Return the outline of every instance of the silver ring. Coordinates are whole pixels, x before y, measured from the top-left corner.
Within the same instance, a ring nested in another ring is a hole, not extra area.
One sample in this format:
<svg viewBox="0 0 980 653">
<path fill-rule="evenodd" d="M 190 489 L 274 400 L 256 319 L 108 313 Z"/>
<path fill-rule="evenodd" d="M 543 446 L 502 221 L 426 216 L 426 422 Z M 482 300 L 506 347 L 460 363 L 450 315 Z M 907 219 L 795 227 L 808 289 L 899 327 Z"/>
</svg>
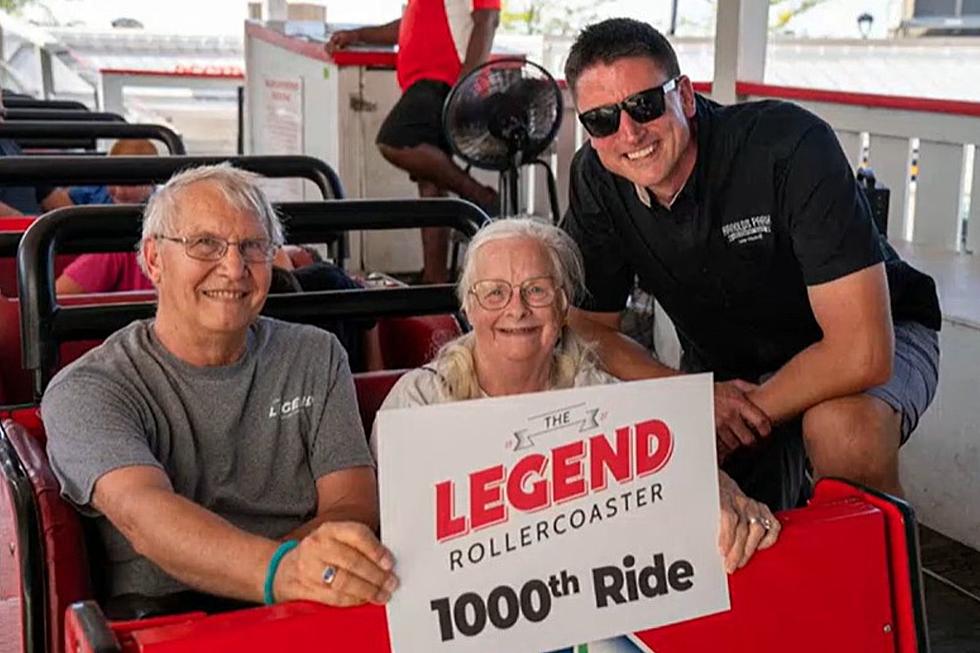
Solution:
<svg viewBox="0 0 980 653">
<path fill-rule="evenodd" d="M 329 565 L 324 568 L 321 576 L 323 583 L 327 585 L 331 585 L 335 579 L 337 574 L 337 570 L 333 565 Z"/>
<path fill-rule="evenodd" d="M 772 525 L 771 521 L 767 517 L 760 518 L 755 516 L 751 516 L 748 520 L 750 525 L 759 524 L 767 531 L 771 529 Z"/>
</svg>

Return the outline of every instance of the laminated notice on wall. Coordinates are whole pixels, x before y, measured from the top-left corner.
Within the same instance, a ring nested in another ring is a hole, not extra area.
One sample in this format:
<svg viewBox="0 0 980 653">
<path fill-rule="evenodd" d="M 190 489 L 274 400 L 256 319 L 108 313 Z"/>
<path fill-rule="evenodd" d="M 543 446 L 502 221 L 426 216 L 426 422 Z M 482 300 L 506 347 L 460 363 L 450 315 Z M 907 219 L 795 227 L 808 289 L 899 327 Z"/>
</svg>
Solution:
<svg viewBox="0 0 980 653">
<path fill-rule="evenodd" d="M 253 137 L 255 153 L 265 155 L 304 155 L 303 80 L 299 77 L 261 77 L 260 104 L 257 112 Z M 303 180 L 295 178 L 266 179 L 261 185 L 272 201 L 304 201 Z"/>
</svg>

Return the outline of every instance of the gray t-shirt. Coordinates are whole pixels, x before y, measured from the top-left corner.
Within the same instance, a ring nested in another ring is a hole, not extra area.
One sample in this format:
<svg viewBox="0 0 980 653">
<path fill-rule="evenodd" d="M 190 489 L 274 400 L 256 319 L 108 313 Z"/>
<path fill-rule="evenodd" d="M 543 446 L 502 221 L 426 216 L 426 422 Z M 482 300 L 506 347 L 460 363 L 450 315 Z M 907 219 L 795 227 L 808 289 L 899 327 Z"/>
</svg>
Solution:
<svg viewBox="0 0 980 653">
<path fill-rule="evenodd" d="M 154 596 L 188 589 L 148 560 L 138 555 L 119 531 L 90 506 L 95 481 L 112 470 L 135 464 L 163 468 L 177 493 L 209 509 L 245 531 L 277 539 L 314 516 L 317 506 L 316 480 L 329 473 L 351 467 L 373 464 L 360 420 L 346 354 L 334 336 L 312 327 L 259 318 L 249 331 L 246 353 L 234 365 L 200 368 L 181 361 L 163 347 L 152 332 L 152 321 L 136 322 L 109 337 L 104 343 L 56 375 L 44 395 L 42 406 L 50 461 L 64 496 L 88 514 L 96 516 L 111 567 L 109 596 L 132 593 Z"/>
</svg>

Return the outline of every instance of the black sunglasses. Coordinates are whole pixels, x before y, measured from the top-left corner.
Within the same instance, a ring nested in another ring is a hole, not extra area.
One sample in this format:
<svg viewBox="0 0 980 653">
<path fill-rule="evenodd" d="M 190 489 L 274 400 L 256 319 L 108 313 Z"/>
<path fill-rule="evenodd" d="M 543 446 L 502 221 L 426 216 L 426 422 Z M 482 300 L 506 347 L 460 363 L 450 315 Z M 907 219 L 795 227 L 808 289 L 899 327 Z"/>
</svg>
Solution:
<svg viewBox="0 0 980 653">
<path fill-rule="evenodd" d="M 619 129 L 621 111 L 625 111 L 633 120 L 639 123 L 646 123 L 660 117 L 665 112 L 665 95 L 678 87 L 678 78 L 671 78 L 661 85 L 638 92 L 617 103 L 594 108 L 579 114 L 578 118 L 588 133 L 595 137 L 605 137 L 616 133 Z"/>
</svg>

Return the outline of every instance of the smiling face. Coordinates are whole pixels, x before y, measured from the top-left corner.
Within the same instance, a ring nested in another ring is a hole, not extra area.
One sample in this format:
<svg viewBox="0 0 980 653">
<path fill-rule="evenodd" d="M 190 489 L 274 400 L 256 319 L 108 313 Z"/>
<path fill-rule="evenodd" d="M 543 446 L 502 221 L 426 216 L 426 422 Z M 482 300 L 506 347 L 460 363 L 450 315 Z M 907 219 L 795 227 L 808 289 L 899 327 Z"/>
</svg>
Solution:
<svg viewBox="0 0 980 653">
<path fill-rule="evenodd" d="M 672 197 L 682 188 L 693 168 L 696 155 L 696 142 L 692 137 L 689 120 L 695 116 L 695 102 L 690 80 L 681 75 L 676 89 L 665 94 L 665 110 L 662 116 L 646 123 L 638 123 L 625 112 L 621 112 L 618 132 L 605 137 L 590 137 L 592 145 L 606 169 L 654 192 L 659 198 Z M 618 103 L 636 93 L 663 84 L 669 78 L 655 61 L 647 57 L 625 57 L 608 64 L 599 62 L 585 69 L 576 82 L 576 105 L 579 113 L 603 106 Z"/>
<path fill-rule="evenodd" d="M 556 275 L 547 249 L 536 240 L 524 237 L 512 237 L 488 241 L 476 251 L 474 281 L 503 280 L 515 287 L 507 304 L 499 310 L 487 310 L 480 305 L 471 293 L 467 298 L 467 316 L 473 328 L 475 340 L 474 354 L 478 369 L 494 369 L 496 363 L 527 363 L 529 374 L 549 373 L 552 354 L 560 335 L 567 306 L 563 293 L 559 291 L 551 306 L 531 307 L 522 300 L 519 285 L 530 279 Z"/>
<path fill-rule="evenodd" d="M 159 239 L 148 239 L 143 244 L 148 273 L 158 292 L 157 322 L 190 344 L 204 340 L 243 340 L 249 326 L 257 317 L 267 296 L 271 280 L 271 262 L 246 263 L 237 246 L 231 245 L 219 261 L 202 261 L 188 257 L 182 243 Z M 269 239 L 266 230 L 257 217 L 232 207 L 217 186 L 210 182 L 199 182 L 186 188 L 180 198 L 180 210 L 171 227 L 174 233 L 161 234 L 170 237 L 187 237 L 212 236 L 235 242 L 251 239 Z"/>
</svg>

